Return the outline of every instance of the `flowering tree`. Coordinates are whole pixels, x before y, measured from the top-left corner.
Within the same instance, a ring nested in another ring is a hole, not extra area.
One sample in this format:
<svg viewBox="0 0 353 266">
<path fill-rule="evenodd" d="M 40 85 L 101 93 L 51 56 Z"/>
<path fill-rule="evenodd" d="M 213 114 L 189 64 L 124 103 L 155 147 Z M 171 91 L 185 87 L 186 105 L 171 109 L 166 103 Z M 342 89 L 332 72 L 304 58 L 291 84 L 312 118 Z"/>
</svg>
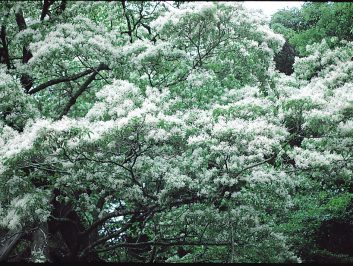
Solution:
<svg viewBox="0 0 353 266">
<path fill-rule="evenodd" d="M 239 3 L 101 2 L 68 2 L 64 0 L 37 2 L 2 2 L 1 39 L 2 45 L 0 123 L 0 198 L 1 260 L 19 260 L 19 256 L 34 261 L 87 261 L 194 262 L 198 261 L 223 262 L 299 262 L 285 236 L 273 226 L 285 218 L 293 207 L 292 196 L 305 179 L 349 178 L 351 174 L 352 116 L 352 43 L 344 43 L 342 47 L 332 50 L 323 43 L 311 48 L 312 54 L 295 62 L 295 74 L 288 77 L 274 70 L 273 56 L 282 49 L 285 39 L 271 31 L 261 13 L 247 10 Z"/>
</svg>

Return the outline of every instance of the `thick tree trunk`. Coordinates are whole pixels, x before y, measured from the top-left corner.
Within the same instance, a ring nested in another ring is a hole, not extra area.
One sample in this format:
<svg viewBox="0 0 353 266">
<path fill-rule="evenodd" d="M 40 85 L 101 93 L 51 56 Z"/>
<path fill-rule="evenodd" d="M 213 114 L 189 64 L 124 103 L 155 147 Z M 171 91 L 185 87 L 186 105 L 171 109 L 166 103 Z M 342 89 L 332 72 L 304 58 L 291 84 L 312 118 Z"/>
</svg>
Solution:
<svg viewBox="0 0 353 266">
<path fill-rule="evenodd" d="M 0 48 L 0 63 L 6 64 L 7 68 L 10 69 L 11 67 L 9 54 L 7 42 L 6 37 L 6 28 L 3 24 L 1 27 L 0 35 L 0 39 L 2 46 L 2 48 Z"/>
<path fill-rule="evenodd" d="M 49 254 L 49 246 L 48 244 L 49 242 L 48 225 L 45 221 L 45 223 L 40 224 L 37 230 L 33 233 L 32 237 L 31 256 L 31 261 L 36 262 L 50 262 L 51 260 Z"/>
<path fill-rule="evenodd" d="M 1 240 L 0 245 L 0 262 L 8 261 L 7 260 L 8 258 L 11 253 L 16 246 L 23 234 L 21 229 L 16 231 L 11 231 L 6 234 L 3 240 Z"/>
<path fill-rule="evenodd" d="M 23 13 L 21 9 L 19 9 L 17 13 L 15 13 L 16 22 L 18 26 L 19 30 L 19 32 L 25 30 L 27 27 L 26 22 L 24 18 Z M 22 85 L 25 89 L 27 91 L 29 91 L 33 84 L 33 79 L 28 74 L 24 73 L 21 76 L 20 80 Z M 25 64 L 32 58 L 32 54 L 26 45 L 24 45 L 23 48 L 23 52 L 22 63 Z"/>
</svg>

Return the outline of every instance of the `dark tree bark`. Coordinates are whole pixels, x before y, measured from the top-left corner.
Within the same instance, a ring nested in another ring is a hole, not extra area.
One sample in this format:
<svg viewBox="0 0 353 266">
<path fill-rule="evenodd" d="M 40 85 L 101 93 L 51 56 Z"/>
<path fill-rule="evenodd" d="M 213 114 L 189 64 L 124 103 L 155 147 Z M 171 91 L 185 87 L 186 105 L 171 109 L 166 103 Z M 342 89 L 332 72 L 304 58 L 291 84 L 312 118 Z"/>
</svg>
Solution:
<svg viewBox="0 0 353 266">
<path fill-rule="evenodd" d="M 99 261 L 99 257 L 93 252 L 84 257 L 80 257 L 80 252 L 85 248 L 89 246 L 90 242 L 94 241 L 95 237 L 98 237 L 98 227 L 93 230 L 91 230 L 89 234 L 83 234 L 85 228 L 81 221 L 79 216 L 70 202 L 66 203 L 63 203 L 56 200 L 57 196 L 61 195 L 60 189 L 56 189 L 54 192 L 54 197 L 51 203 L 53 207 L 51 217 L 48 221 L 48 231 L 51 236 L 53 236 L 50 240 L 52 244 L 50 252 L 53 263 L 54 262 L 90 261 Z M 77 190 L 76 197 L 78 198 L 81 193 Z"/>
<path fill-rule="evenodd" d="M 1 27 L 0 36 L 0 38 L 2 46 L 2 48 L 0 48 L 0 63 L 5 64 L 9 70 L 11 67 L 9 54 L 6 37 L 6 28 L 3 24 Z"/>
<path fill-rule="evenodd" d="M 39 225 L 38 229 L 35 230 L 32 235 L 32 240 L 31 251 L 32 257 L 35 253 L 39 252 L 43 254 L 44 256 L 44 260 L 48 262 L 51 261 L 49 248 L 49 238 L 48 225 L 46 222 Z M 34 261 L 35 261 L 35 257 L 30 258 Z"/>
<path fill-rule="evenodd" d="M 38 92 L 44 89 L 53 85 L 54 85 L 65 82 L 73 81 L 92 73 L 96 71 L 98 68 L 94 69 L 89 69 L 74 75 L 68 77 L 64 77 L 56 79 L 51 80 L 40 85 L 34 88 L 27 93 L 32 94 L 33 94 Z"/>
<path fill-rule="evenodd" d="M 67 0 L 62 0 L 57 10 L 57 15 L 60 15 L 64 12 L 66 8 Z"/>
<path fill-rule="evenodd" d="M 16 20 L 19 30 L 20 31 L 25 30 L 27 27 L 22 11 L 23 10 L 18 10 L 17 14 L 16 12 L 15 15 Z M 20 79 L 22 86 L 26 89 L 24 90 L 29 91 L 33 84 L 33 80 L 29 75 L 24 73 L 25 74 L 22 74 Z M 28 63 L 28 62 L 32 56 L 32 54 L 25 44 L 23 47 L 23 52 L 22 63 L 24 64 Z"/>
<path fill-rule="evenodd" d="M 22 236 L 23 235 L 22 230 L 14 230 L 16 231 L 11 231 L 4 235 L 3 238 L 0 243 L 0 262 L 2 262 L 7 261 L 7 260 L 9 256 L 20 240 Z"/>
<path fill-rule="evenodd" d="M 126 0 L 122 0 L 121 2 L 122 4 L 124 17 L 126 18 L 127 26 L 128 29 L 126 33 L 129 35 L 130 39 L 130 43 L 134 42 L 133 41 L 132 38 L 132 34 L 133 30 L 132 28 L 130 19 L 126 11 Z"/>
<path fill-rule="evenodd" d="M 88 78 L 81 86 L 78 90 L 70 99 L 59 116 L 58 119 L 60 119 L 65 115 L 67 115 L 71 108 L 76 102 L 76 101 L 80 95 L 88 89 L 88 87 L 94 80 L 99 71 L 104 70 L 109 70 L 109 68 L 108 66 L 104 64 L 100 64 L 97 69 L 94 70 L 94 71 Z"/>
<path fill-rule="evenodd" d="M 44 1 L 41 14 L 40 20 L 43 21 L 47 14 L 48 16 L 49 14 L 49 10 L 50 6 L 54 3 L 54 0 L 44 0 Z"/>
</svg>

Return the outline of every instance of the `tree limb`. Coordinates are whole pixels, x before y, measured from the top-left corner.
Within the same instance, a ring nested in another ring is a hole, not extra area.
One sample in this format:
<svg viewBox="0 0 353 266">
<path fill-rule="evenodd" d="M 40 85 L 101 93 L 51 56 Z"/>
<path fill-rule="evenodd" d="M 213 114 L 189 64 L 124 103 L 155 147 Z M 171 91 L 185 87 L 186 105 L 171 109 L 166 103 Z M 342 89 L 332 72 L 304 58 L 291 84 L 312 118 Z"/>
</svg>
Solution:
<svg viewBox="0 0 353 266">
<path fill-rule="evenodd" d="M 182 241 L 174 242 L 167 242 L 148 241 L 148 242 L 127 243 L 129 242 L 122 243 L 119 243 L 111 246 L 107 248 L 100 250 L 95 251 L 98 252 L 105 252 L 114 249 L 124 247 L 122 248 L 127 247 L 134 248 L 143 247 L 147 245 L 158 246 L 170 247 L 171 246 L 228 246 L 231 244 L 228 242 L 186 242 Z"/>
<path fill-rule="evenodd" d="M 46 15 L 49 14 L 49 7 L 55 2 L 52 0 L 44 0 L 43 6 L 41 14 L 40 21 L 43 21 Z"/>
<path fill-rule="evenodd" d="M 21 230 L 19 231 L 14 233 L 7 239 L 5 241 L 0 248 L 0 262 L 2 262 L 6 261 L 12 251 L 20 240 L 23 234 Z"/>
<path fill-rule="evenodd" d="M 3 24 L 1 27 L 0 35 L 0 39 L 3 47 L 2 48 L 0 54 L 0 63 L 2 63 L 6 64 L 7 68 L 9 69 L 11 68 L 9 54 L 6 38 L 6 28 Z"/>
<path fill-rule="evenodd" d="M 130 20 L 127 13 L 126 12 L 126 0 L 122 0 L 121 2 L 122 4 L 124 17 L 126 18 L 127 23 L 128 31 L 124 32 L 127 33 L 129 35 L 130 39 L 130 43 L 132 43 L 132 33 L 133 29 L 132 29 Z"/>
<path fill-rule="evenodd" d="M 64 109 L 59 116 L 58 119 L 60 119 L 70 111 L 71 107 L 75 104 L 77 99 L 83 92 L 87 90 L 88 87 L 93 81 L 100 70 L 109 70 L 109 68 L 108 66 L 104 64 L 100 64 L 94 73 L 88 77 L 88 78 L 82 85 L 76 93 L 72 96 L 67 104 Z"/>
<path fill-rule="evenodd" d="M 89 228 L 80 234 L 81 236 L 85 236 L 91 233 L 94 229 L 103 224 L 108 220 L 115 217 L 130 215 L 136 215 L 140 213 L 139 211 L 133 211 L 121 210 L 117 210 L 113 212 L 106 215 L 92 224 Z"/>
<path fill-rule="evenodd" d="M 67 0 L 62 0 L 57 10 L 57 15 L 59 15 L 63 13 L 66 8 Z"/>
<path fill-rule="evenodd" d="M 50 86 L 55 85 L 60 83 L 65 82 L 73 81 L 92 73 L 99 69 L 97 67 L 96 70 L 90 69 L 84 71 L 74 75 L 67 77 L 63 77 L 56 79 L 51 80 L 40 85 L 35 88 L 34 88 L 27 93 L 32 94 L 33 94 L 38 92 Z"/>
<path fill-rule="evenodd" d="M 82 257 L 86 255 L 91 249 L 100 244 L 103 243 L 112 238 L 120 236 L 120 235 L 131 227 L 135 221 L 135 219 L 137 215 L 136 214 L 132 216 L 132 217 L 127 223 L 116 232 L 112 234 L 101 238 L 97 240 L 82 250 L 82 251 L 79 256 L 80 257 Z"/>
<path fill-rule="evenodd" d="M 20 31 L 25 30 L 27 27 L 23 14 L 22 10 L 20 8 L 15 14 L 16 22 Z M 24 90 L 29 91 L 33 84 L 33 81 L 31 77 L 27 74 L 22 74 L 20 79 L 22 86 L 26 89 Z M 28 48 L 24 44 L 22 55 L 23 53 L 22 59 L 22 63 L 24 64 L 28 63 L 29 60 L 32 56 L 32 54 Z"/>
</svg>

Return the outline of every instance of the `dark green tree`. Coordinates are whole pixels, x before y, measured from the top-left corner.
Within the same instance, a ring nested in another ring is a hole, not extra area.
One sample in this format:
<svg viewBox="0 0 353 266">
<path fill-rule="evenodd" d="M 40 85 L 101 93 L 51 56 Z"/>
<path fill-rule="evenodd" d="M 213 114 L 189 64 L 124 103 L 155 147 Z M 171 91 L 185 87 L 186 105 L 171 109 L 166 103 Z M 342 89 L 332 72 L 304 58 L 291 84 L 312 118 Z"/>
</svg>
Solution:
<svg viewBox="0 0 353 266">
<path fill-rule="evenodd" d="M 290 44 L 298 51 L 301 56 L 307 55 L 306 46 L 320 41 L 324 39 L 330 40 L 331 37 L 336 37 L 341 40 L 353 41 L 353 36 L 352 32 L 353 26 L 353 3 L 349 2 L 307 2 L 300 8 L 283 9 L 274 14 L 271 19 L 271 28 L 276 32 L 283 34 Z"/>
</svg>

